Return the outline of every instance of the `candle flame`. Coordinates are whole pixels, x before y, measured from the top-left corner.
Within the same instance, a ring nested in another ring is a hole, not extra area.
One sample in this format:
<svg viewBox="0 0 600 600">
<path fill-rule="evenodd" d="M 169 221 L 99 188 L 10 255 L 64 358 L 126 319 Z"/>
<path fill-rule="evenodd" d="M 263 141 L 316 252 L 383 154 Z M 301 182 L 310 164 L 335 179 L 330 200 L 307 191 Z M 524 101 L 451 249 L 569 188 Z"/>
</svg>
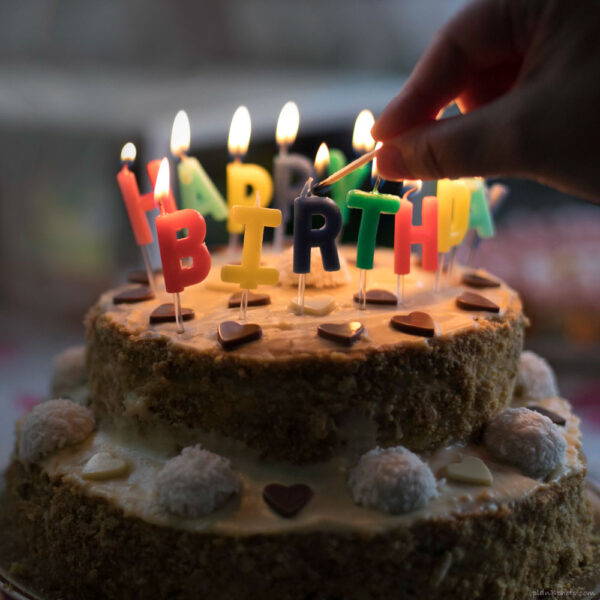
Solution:
<svg viewBox="0 0 600 600">
<path fill-rule="evenodd" d="M 403 186 L 408 189 L 404 194 L 403 198 L 407 199 L 412 193 L 419 192 L 422 188 L 422 180 L 418 179 L 414 180 L 409 180 L 407 179 L 403 181 Z"/>
<path fill-rule="evenodd" d="M 134 163 L 137 153 L 135 145 L 131 142 L 127 142 L 123 147 L 121 151 L 121 161 L 125 163 Z"/>
<path fill-rule="evenodd" d="M 371 111 L 365 109 L 360 112 L 356 119 L 354 128 L 352 145 L 355 152 L 362 153 L 368 152 L 374 148 L 375 142 L 370 133 L 375 121 L 374 117 Z"/>
<path fill-rule="evenodd" d="M 161 214 L 163 211 L 163 202 L 168 196 L 170 188 L 170 171 L 168 158 L 164 157 L 161 161 L 155 184 L 154 195 L 155 202 L 161 207 Z"/>
<path fill-rule="evenodd" d="M 188 151 L 190 147 L 190 125 L 188 115 L 184 110 L 180 110 L 176 115 L 173 122 L 170 144 L 172 154 L 176 155 L 180 155 Z"/>
<path fill-rule="evenodd" d="M 379 175 L 379 173 L 377 169 L 377 158 L 375 157 L 372 162 L 371 172 L 371 176 L 374 181 Z M 377 142 L 374 149 L 378 149 L 382 147 L 383 143 L 381 142 Z"/>
<path fill-rule="evenodd" d="M 297 106 L 294 102 L 290 101 L 283 106 L 278 119 L 276 131 L 276 140 L 278 145 L 283 146 L 291 145 L 295 141 L 299 126 L 300 114 Z"/>
<path fill-rule="evenodd" d="M 232 118 L 228 140 L 228 147 L 229 153 L 237 157 L 240 157 L 246 154 L 251 136 L 251 121 L 248 109 L 244 106 L 240 106 L 236 110 Z"/>
<path fill-rule="evenodd" d="M 330 161 L 330 157 L 329 150 L 327 145 L 324 141 L 319 147 L 315 157 L 314 165 L 315 163 L 315 169 L 317 173 L 324 173 L 328 166 Z"/>
</svg>

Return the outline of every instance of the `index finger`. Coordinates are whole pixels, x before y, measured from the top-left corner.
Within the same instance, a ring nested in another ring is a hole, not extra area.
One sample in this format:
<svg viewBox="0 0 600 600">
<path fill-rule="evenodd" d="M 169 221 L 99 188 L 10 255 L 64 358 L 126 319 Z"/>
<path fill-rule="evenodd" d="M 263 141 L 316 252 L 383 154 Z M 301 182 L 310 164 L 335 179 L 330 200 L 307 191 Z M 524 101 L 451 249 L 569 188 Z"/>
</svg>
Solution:
<svg viewBox="0 0 600 600">
<path fill-rule="evenodd" d="M 524 50 L 535 10 L 540 3 L 523 0 L 478 0 L 460 11 L 437 33 L 433 41 L 420 59 L 400 93 L 390 102 L 374 125 L 371 133 L 376 140 L 385 141 L 397 136 L 408 129 L 434 119 L 440 110 L 460 95 L 474 72 L 496 64 Z"/>
</svg>

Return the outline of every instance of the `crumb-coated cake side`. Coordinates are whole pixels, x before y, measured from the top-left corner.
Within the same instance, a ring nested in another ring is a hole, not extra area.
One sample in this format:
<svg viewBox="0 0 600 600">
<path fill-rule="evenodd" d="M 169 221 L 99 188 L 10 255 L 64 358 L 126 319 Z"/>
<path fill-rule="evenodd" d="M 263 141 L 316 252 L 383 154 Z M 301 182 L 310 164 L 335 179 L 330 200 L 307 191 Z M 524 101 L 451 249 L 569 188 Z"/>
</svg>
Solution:
<svg viewBox="0 0 600 600">
<path fill-rule="evenodd" d="M 163 512 L 157 491 L 168 453 L 157 443 L 133 442 L 131 436 L 98 431 L 85 442 L 61 449 L 35 465 L 15 458 L 7 474 L 7 491 L 0 510 L 0 564 L 11 565 L 11 575 L 31 588 L 69 600 L 83 598 L 175 598 L 179 600 L 262 597 L 268 599 L 395 598 L 399 600 L 448 599 L 522 600 L 534 591 L 555 585 L 588 558 L 591 517 L 583 485 L 585 469 L 577 420 L 565 402 L 557 398 L 540 401 L 562 425 L 557 427 L 566 443 L 560 461 L 547 481 L 537 480 L 504 463 L 496 463 L 484 447 L 457 445 L 423 457 L 438 479 L 438 492 L 420 508 L 398 515 L 354 504 L 344 473 L 337 466 L 287 466 L 283 469 L 241 453 L 231 455 L 231 466 L 241 477 L 241 495 L 210 515 L 177 517 Z M 315 492 L 295 518 L 282 518 L 259 496 L 263 481 L 277 476 L 306 480 Z M 101 449 L 119 456 L 130 465 L 128 474 L 96 480 L 85 475 L 86 461 Z M 493 479 L 483 486 L 481 480 L 467 484 L 455 475 L 442 478 L 451 461 L 470 456 L 485 459 Z M 539 414 L 528 423 L 541 435 L 551 425 L 548 417 Z M 168 485 L 178 485 L 175 472 Z"/>
<path fill-rule="evenodd" d="M 406 305 L 369 304 L 364 312 L 353 299 L 357 281 L 324 290 L 330 300 L 328 314 L 299 316 L 288 307 L 296 295 L 295 287 L 283 285 L 263 288 L 271 303 L 250 308 L 248 320 L 262 325 L 263 338 L 227 351 L 217 341 L 218 323 L 237 318 L 237 309 L 228 308 L 228 299 L 235 289 L 212 278 L 183 295 L 183 304 L 195 309 L 195 319 L 186 322 L 186 333 L 178 334 L 173 323 L 149 324 L 150 313 L 168 297 L 126 305 L 113 303 L 114 291 L 105 294 L 87 315 L 87 364 L 93 409 L 114 419 L 136 419 L 142 425 L 168 424 L 212 431 L 241 440 L 267 457 L 302 462 L 327 459 L 348 441 L 348 420 L 358 416 L 375 428 L 379 445 L 401 444 L 411 450 L 428 450 L 458 439 L 465 439 L 506 406 L 512 394 L 526 322 L 518 295 L 504 284 L 478 291 L 497 306 L 497 312 L 461 308 L 456 299 L 470 287 L 461 284 L 461 271 L 457 268 L 450 283 L 440 293 L 433 293 L 434 277 L 415 265 L 405 282 Z M 360 320 L 366 330 L 354 345 L 343 345 L 317 335 L 318 325 Z M 426 312 L 434 321 L 433 337 L 399 331 L 390 324 L 392 317 L 417 311 Z M 396 290 L 391 251 L 379 250 L 369 287 Z"/>
</svg>

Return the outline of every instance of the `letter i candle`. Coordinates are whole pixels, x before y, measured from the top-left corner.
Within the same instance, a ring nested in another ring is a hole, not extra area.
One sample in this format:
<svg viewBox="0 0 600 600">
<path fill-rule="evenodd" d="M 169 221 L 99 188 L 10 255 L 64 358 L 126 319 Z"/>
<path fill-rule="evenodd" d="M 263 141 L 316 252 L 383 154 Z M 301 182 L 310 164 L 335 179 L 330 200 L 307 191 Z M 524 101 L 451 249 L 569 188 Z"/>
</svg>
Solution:
<svg viewBox="0 0 600 600">
<path fill-rule="evenodd" d="M 210 271 L 211 263 L 211 257 L 205 244 L 206 226 L 204 218 L 196 211 L 192 209 L 185 209 L 167 213 L 164 208 L 164 200 L 168 193 L 170 173 L 168 161 L 165 157 L 161 163 L 156 182 L 154 194 L 157 203 L 161 209 L 161 213 L 156 219 L 156 226 L 166 291 L 174 295 L 174 306 L 178 333 L 184 332 L 180 297 L 180 293 L 188 286 L 199 283 L 204 280 Z M 187 231 L 185 237 L 178 238 L 177 233 L 183 230 Z M 183 265 L 185 259 L 192 260 L 190 264 Z"/>
<path fill-rule="evenodd" d="M 243 229 L 244 233 L 241 264 L 237 265 L 230 264 L 222 267 L 221 272 L 222 281 L 232 283 L 238 283 L 242 291 L 240 306 L 240 319 L 246 321 L 249 289 L 254 289 L 261 285 L 275 285 L 279 279 L 279 273 L 277 269 L 270 267 L 261 267 L 260 262 L 262 250 L 264 227 L 278 227 L 281 223 L 282 214 L 280 210 L 267 208 L 261 206 L 258 192 L 256 192 L 255 206 L 235 205 L 231 207 L 229 218 L 232 224 Z"/>
<path fill-rule="evenodd" d="M 293 257 L 293 272 L 299 275 L 298 282 L 298 298 L 297 303 L 300 308 L 300 314 L 304 314 L 306 273 L 310 273 L 311 259 L 311 252 L 313 247 L 320 249 L 324 271 L 336 271 L 340 269 L 340 263 L 336 243 L 336 239 L 342 228 L 343 222 L 342 213 L 337 204 L 331 199 L 327 197 L 320 197 L 312 194 L 312 178 L 308 178 L 300 195 L 294 202 L 294 234 Z M 319 228 L 313 228 L 312 221 L 315 214 L 323 217 L 325 221 L 324 225 Z"/>
</svg>

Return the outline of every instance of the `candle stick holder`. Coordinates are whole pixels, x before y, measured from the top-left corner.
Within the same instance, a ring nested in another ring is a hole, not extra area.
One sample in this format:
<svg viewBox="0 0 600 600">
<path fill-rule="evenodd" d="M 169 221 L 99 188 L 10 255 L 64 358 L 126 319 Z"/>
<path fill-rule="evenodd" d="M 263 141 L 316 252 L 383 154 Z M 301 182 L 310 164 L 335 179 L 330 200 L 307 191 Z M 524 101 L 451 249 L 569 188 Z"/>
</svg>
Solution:
<svg viewBox="0 0 600 600">
<path fill-rule="evenodd" d="M 183 324 L 181 305 L 180 293 L 174 293 L 173 296 L 175 311 L 177 330 L 178 333 L 184 333 L 185 330 Z"/>
<path fill-rule="evenodd" d="M 157 292 L 155 280 L 153 271 L 147 247 L 145 245 L 140 247 L 141 252 L 143 259 L 144 265 L 148 281 L 149 286 L 154 296 L 156 296 Z"/>
<path fill-rule="evenodd" d="M 440 292 L 441 276 L 441 272 L 443 268 L 445 255 L 442 253 L 438 253 L 438 269 L 436 270 L 436 274 L 434 282 L 434 292 Z"/>
<path fill-rule="evenodd" d="M 367 278 L 367 269 L 359 269 L 359 310 L 366 310 L 366 300 Z"/>
<path fill-rule="evenodd" d="M 248 300 L 249 296 L 249 289 L 243 289 L 241 294 L 240 305 L 239 317 L 240 321 L 246 321 L 247 319 Z"/>
<path fill-rule="evenodd" d="M 306 273 L 300 273 L 298 281 L 298 291 L 297 302 L 300 308 L 300 315 L 304 314 L 305 297 L 306 277 Z"/>
</svg>

